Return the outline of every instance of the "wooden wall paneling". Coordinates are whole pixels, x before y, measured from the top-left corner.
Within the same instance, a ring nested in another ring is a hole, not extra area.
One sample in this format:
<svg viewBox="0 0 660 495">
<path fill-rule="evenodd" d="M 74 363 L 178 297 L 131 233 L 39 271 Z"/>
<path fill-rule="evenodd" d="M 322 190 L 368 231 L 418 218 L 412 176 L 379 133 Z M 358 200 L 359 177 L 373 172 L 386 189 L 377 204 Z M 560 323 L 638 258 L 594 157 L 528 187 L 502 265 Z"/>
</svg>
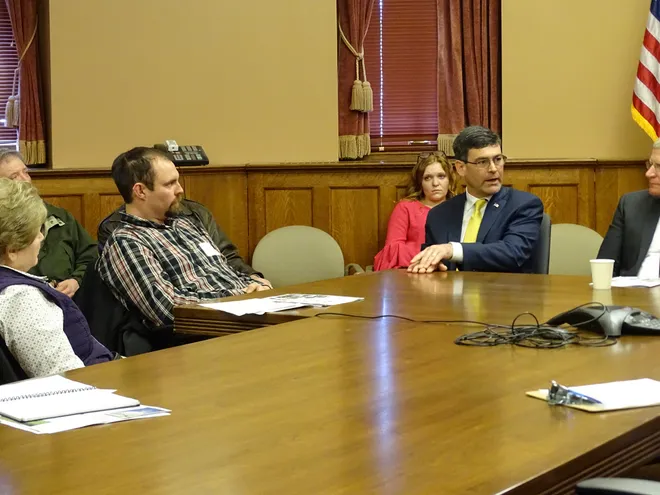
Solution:
<svg viewBox="0 0 660 495">
<path fill-rule="evenodd" d="M 250 258 L 259 240 L 269 232 L 278 228 L 291 225 L 307 225 L 316 227 L 329 232 L 329 196 L 326 181 L 314 174 L 302 173 L 296 171 L 274 172 L 248 172 L 248 214 L 250 227 L 249 232 L 250 244 L 249 248 Z"/>
<path fill-rule="evenodd" d="M 95 240 L 97 238 L 98 226 L 103 219 L 100 212 L 101 204 L 100 195 L 96 193 L 88 193 L 83 195 L 83 207 L 84 211 L 82 225 Z"/>
<path fill-rule="evenodd" d="M 594 228 L 595 220 L 594 175 L 593 168 L 588 166 L 580 167 L 566 167 L 550 168 L 546 166 L 525 166 L 508 168 L 505 174 L 505 182 L 510 182 L 516 189 L 525 190 L 539 196 L 544 204 L 545 212 L 549 214 L 553 223 L 575 223 Z"/>
<path fill-rule="evenodd" d="M 248 170 L 250 237 L 250 253 L 264 235 L 274 228 L 290 221 L 308 221 L 311 207 L 312 225 L 333 235 L 340 245 L 347 263 L 354 262 L 364 265 L 373 264 L 373 258 L 384 241 L 389 217 L 397 199 L 397 187 L 402 188 L 407 179 L 408 166 L 386 170 L 382 170 L 374 166 L 372 170 L 361 168 L 343 170 L 339 172 L 331 170 L 306 171 L 294 170 Z M 285 201 L 288 206 L 296 205 L 306 211 L 294 214 L 270 211 L 273 206 Z M 311 204 L 306 194 L 299 191 L 309 189 L 311 184 Z M 274 214 L 278 220 L 272 220 Z"/>
<path fill-rule="evenodd" d="M 101 177 L 96 170 L 90 178 L 78 173 L 71 177 L 61 176 L 51 177 L 40 173 L 37 177 L 33 177 L 33 182 L 45 200 L 66 209 L 76 218 L 92 237 L 96 238 L 98 225 L 102 219 L 122 202 L 113 181 L 110 177 Z M 119 204 L 114 198 L 113 209 L 107 210 L 107 204 L 101 199 L 107 196 L 119 199 Z"/>
<path fill-rule="evenodd" d="M 312 226 L 330 233 L 331 227 L 330 210 L 331 212 L 330 203 L 330 189 L 326 186 L 316 185 L 313 189 L 312 216 Z"/>
<path fill-rule="evenodd" d="M 106 217 L 112 213 L 125 203 L 122 197 L 119 193 L 114 194 L 99 194 L 99 206 L 98 210 L 100 219 L 99 223 Z"/>
<path fill-rule="evenodd" d="M 247 181 L 244 169 L 229 169 L 218 167 L 214 168 L 189 170 L 184 168 L 180 169 L 182 177 L 182 184 L 187 198 L 203 204 L 211 211 L 217 223 L 237 247 L 242 257 L 248 260 L 248 242 Z"/>
<path fill-rule="evenodd" d="M 373 264 L 373 259 L 379 248 L 379 237 L 382 233 L 380 223 L 379 187 L 332 187 L 330 191 L 331 199 L 330 203 L 331 211 L 331 235 L 339 244 L 344 255 L 345 263 L 357 263 L 363 266 Z"/>
<path fill-rule="evenodd" d="M 596 229 L 596 200 L 595 177 L 595 169 L 592 167 L 584 167 L 579 169 L 578 204 L 578 224 L 586 226 L 592 229 Z"/>
<path fill-rule="evenodd" d="M 381 186 L 379 193 L 379 222 L 377 252 L 383 248 L 386 238 L 389 219 L 396 203 L 406 196 L 407 189 L 407 185 L 396 185 L 392 186 Z M 368 264 L 368 265 L 373 264 L 373 259 Z"/>
<path fill-rule="evenodd" d="M 397 154 L 397 161 L 258 165 L 181 168 L 182 182 L 187 197 L 205 204 L 248 261 L 257 242 L 269 231 L 288 224 L 309 224 L 336 236 L 348 262 L 371 264 L 374 256 L 384 243 L 389 217 L 396 201 L 404 196 L 408 175 L 413 164 L 401 161 Z M 619 199 L 625 193 L 646 188 L 643 161 L 629 162 L 511 160 L 505 168 L 504 183 L 538 194 L 555 222 L 577 222 L 605 234 Z M 33 180 L 44 198 L 71 211 L 91 235 L 95 237 L 99 222 L 122 203 L 108 170 L 40 171 L 33 172 Z"/>
<path fill-rule="evenodd" d="M 68 195 L 42 195 L 41 196 L 45 201 L 68 211 L 83 225 L 85 225 L 83 201 L 84 194 Z"/>
<path fill-rule="evenodd" d="M 579 224 L 578 213 L 578 186 L 575 184 L 561 184 L 563 185 L 541 186 L 530 186 L 529 191 L 540 197 L 544 204 L 544 209 L 546 213 L 550 215 L 552 222 L 556 224 L 563 223 Z"/>
<path fill-rule="evenodd" d="M 117 192 L 114 193 L 103 193 L 98 195 L 98 207 L 96 213 L 96 221 L 92 223 L 97 225 L 97 230 L 99 224 L 108 216 L 125 203 L 121 195 Z M 96 232 L 94 234 L 96 237 Z"/>
<path fill-rule="evenodd" d="M 249 233 L 249 256 L 250 260 L 258 241 L 266 234 L 265 192 L 265 188 L 267 187 L 269 180 L 268 174 L 260 173 L 248 173 L 247 177 L 248 189 L 248 211 Z"/>
<path fill-rule="evenodd" d="M 287 226 L 296 225 L 313 226 L 313 187 L 300 189 L 296 188 L 292 189 L 272 188 L 268 188 L 264 189 L 264 196 L 266 233 Z"/>
<path fill-rule="evenodd" d="M 605 235 L 609 226 L 621 196 L 626 193 L 647 188 L 648 186 L 647 180 L 644 175 L 646 169 L 638 163 L 633 163 L 620 166 L 607 166 L 599 167 L 596 171 L 595 179 L 596 201 L 596 229 L 601 235 Z"/>
</svg>

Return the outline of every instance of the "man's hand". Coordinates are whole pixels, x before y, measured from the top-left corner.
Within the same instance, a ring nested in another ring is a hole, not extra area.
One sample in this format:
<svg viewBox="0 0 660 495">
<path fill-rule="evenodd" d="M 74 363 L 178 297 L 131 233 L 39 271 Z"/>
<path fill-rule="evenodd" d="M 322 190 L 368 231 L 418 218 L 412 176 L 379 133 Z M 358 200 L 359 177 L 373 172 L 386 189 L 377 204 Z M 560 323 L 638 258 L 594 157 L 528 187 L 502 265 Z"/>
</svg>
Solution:
<svg viewBox="0 0 660 495">
<path fill-rule="evenodd" d="M 72 298 L 79 288 L 79 283 L 74 279 L 66 279 L 56 284 L 54 287 L 56 290 Z"/>
<path fill-rule="evenodd" d="M 270 289 L 274 288 L 273 287 L 271 283 L 266 279 L 260 277 L 256 275 L 252 275 L 249 277 L 256 281 L 261 283 L 261 284 L 265 285 Z"/>
<path fill-rule="evenodd" d="M 443 271 L 447 271 L 447 267 L 442 262 L 442 260 L 449 260 L 453 255 L 453 246 L 448 243 L 429 246 L 424 250 L 419 253 L 412 259 L 407 271 L 413 273 L 430 273 L 436 270 Z"/>
<path fill-rule="evenodd" d="M 246 294 L 252 293 L 256 291 L 263 291 L 270 290 L 270 287 L 265 286 L 255 282 L 248 285 L 244 290 Z"/>
</svg>

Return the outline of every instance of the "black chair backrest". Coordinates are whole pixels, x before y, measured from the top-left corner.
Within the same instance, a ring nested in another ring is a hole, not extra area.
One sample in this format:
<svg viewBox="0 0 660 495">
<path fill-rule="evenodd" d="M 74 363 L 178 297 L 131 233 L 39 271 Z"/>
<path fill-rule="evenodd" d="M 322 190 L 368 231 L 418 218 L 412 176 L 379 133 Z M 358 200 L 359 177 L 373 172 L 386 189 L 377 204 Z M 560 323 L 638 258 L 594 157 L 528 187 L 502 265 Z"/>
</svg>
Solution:
<svg viewBox="0 0 660 495">
<path fill-rule="evenodd" d="M 6 345 L 3 339 L 0 338 L 0 385 L 1 385 L 29 378 L 23 370 Z"/>
<path fill-rule="evenodd" d="M 549 270 L 550 251 L 551 229 L 551 220 L 548 214 L 544 213 L 541 224 L 539 237 L 531 256 L 532 262 L 532 273 L 539 274 L 548 274 Z"/>
</svg>

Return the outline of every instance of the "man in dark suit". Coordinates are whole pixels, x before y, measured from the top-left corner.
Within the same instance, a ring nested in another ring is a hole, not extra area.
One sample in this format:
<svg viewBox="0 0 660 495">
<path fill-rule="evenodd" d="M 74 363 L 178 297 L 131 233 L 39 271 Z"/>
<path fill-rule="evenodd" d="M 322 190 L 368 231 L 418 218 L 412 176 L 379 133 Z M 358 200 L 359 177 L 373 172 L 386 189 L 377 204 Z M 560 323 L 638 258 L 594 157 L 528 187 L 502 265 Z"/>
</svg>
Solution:
<svg viewBox="0 0 660 495">
<path fill-rule="evenodd" d="M 660 139 L 654 143 L 650 158 L 647 163 L 646 177 L 649 185 L 648 189 L 625 194 L 621 197 L 610 226 L 598 253 L 598 258 L 615 260 L 613 276 L 639 276 L 643 278 L 658 278 L 660 274 L 660 230 L 658 226 L 660 219 Z"/>
<path fill-rule="evenodd" d="M 428 214 L 426 225 L 426 240 L 421 252 L 412 259 L 408 272 L 427 273 L 437 269 L 443 271 L 456 269 L 470 271 L 532 272 L 531 256 L 538 239 L 543 215 L 542 201 L 535 195 L 501 186 L 506 158 L 502 153 L 500 137 L 485 127 L 472 126 L 463 130 L 456 138 L 453 145 L 456 171 L 465 180 L 466 192 L 434 207 Z"/>
</svg>

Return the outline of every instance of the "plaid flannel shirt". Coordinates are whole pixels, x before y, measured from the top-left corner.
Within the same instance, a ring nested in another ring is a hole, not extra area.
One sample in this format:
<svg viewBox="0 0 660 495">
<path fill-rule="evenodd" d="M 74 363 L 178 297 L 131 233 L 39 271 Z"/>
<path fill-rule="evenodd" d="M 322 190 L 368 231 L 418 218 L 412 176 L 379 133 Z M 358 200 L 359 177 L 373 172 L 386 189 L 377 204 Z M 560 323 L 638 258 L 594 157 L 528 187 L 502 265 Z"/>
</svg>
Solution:
<svg viewBox="0 0 660 495">
<path fill-rule="evenodd" d="M 100 277 L 128 309 L 128 301 L 137 307 L 145 317 L 157 326 L 173 324 L 173 306 L 241 294 L 247 286 L 255 281 L 245 274 L 236 271 L 228 264 L 225 256 L 218 252 L 209 235 L 185 217 L 179 216 L 167 219 L 163 225 L 122 212 L 122 224 L 111 235 L 97 263 L 97 269 Z"/>
</svg>

